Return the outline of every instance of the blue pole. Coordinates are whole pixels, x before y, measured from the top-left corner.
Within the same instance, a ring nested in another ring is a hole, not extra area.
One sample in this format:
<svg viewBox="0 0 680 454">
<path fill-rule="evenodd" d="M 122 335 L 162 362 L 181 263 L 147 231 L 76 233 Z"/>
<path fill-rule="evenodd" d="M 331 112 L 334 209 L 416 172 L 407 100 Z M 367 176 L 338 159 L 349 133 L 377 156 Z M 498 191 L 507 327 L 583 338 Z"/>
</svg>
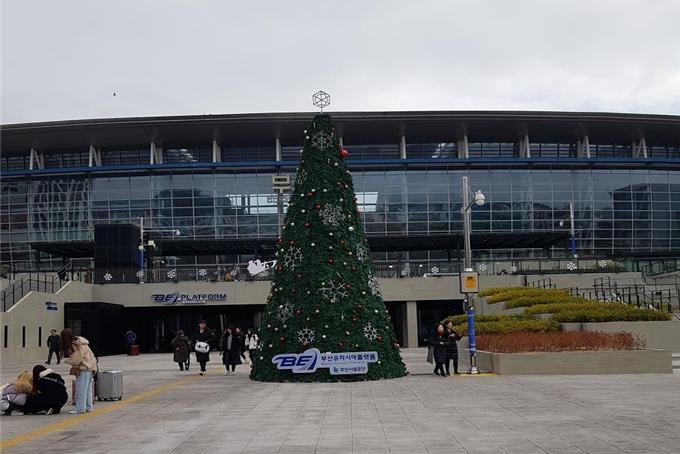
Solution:
<svg viewBox="0 0 680 454">
<path fill-rule="evenodd" d="M 473 365 L 472 359 L 476 354 L 476 348 L 474 316 L 474 309 L 471 305 L 467 310 L 468 334 L 469 347 L 469 351 L 471 362 Z"/>
</svg>

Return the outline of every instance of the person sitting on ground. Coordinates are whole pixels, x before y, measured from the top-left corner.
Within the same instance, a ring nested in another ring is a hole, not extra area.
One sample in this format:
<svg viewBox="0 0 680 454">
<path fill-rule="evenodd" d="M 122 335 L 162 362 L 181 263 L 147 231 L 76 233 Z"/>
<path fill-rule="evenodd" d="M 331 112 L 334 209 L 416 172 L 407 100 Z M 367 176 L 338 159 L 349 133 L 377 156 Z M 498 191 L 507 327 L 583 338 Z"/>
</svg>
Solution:
<svg viewBox="0 0 680 454">
<path fill-rule="evenodd" d="M 22 371 L 17 377 L 14 383 L 9 383 L 3 386 L 0 395 L 0 410 L 4 412 L 4 414 L 10 416 L 13 411 L 20 411 L 24 414 L 24 409 L 28 396 L 33 391 L 32 378 L 32 374 L 28 371 Z"/>
<path fill-rule="evenodd" d="M 189 338 L 185 335 L 183 330 L 179 329 L 176 333 L 176 337 L 170 342 L 174 349 L 173 361 L 177 363 L 181 371 L 189 371 L 190 363 L 190 342 Z"/>
<path fill-rule="evenodd" d="M 41 365 L 36 365 L 33 369 L 33 388 L 32 393 L 28 396 L 24 410 L 24 414 L 31 414 L 44 412 L 48 415 L 53 414 L 59 414 L 62 408 L 68 400 L 68 396 L 64 380 L 60 375 L 52 370 Z"/>
<path fill-rule="evenodd" d="M 75 395 L 76 409 L 69 411 L 70 414 L 83 413 L 93 411 L 92 383 L 93 375 L 97 370 L 97 360 L 89 345 L 89 341 L 81 336 L 75 336 L 72 330 L 67 328 L 61 332 L 62 346 L 64 357 L 69 357 L 65 362 L 71 366 L 70 374 L 76 376 L 76 390 Z"/>
<path fill-rule="evenodd" d="M 444 366 L 447 356 L 447 347 L 448 341 L 445 335 L 445 330 L 443 324 L 437 324 L 435 334 L 430 341 L 430 343 L 434 348 L 433 354 L 435 365 L 433 373 L 436 375 L 447 376 L 444 370 Z"/>
</svg>

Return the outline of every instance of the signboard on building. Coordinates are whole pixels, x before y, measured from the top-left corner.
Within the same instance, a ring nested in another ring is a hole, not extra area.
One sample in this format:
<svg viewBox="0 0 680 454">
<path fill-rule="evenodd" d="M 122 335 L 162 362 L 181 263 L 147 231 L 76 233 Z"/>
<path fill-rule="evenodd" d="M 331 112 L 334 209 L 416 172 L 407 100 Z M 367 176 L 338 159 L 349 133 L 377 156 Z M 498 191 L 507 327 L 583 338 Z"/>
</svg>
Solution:
<svg viewBox="0 0 680 454">
<path fill-rule="evenodd" d="M 224 293 L 202 293 L 184 294 L 177 292 L 172 293 L 162 294 L 152 294 L 151 298 L 154 302 L 169 305 L 177 303 L 182 304 L 204 304 L 210 302 L 227 302 L 227 295 Z"/>
<path fill-rule="evenodd" d="M 347 375 L 366 374 L 368 371 L 368 363 L 373 363 L 378 361 L 378 356 L 377 352 L 353 352 L 331 353 L 322 353 L 316 348 L 311 348 L 299 354 L 289 353 L 276 355 L 272 358 L 272 362 L 276 365 L 278 370 L 291 370 L 294 374 L 305 373 L 313 373 L 320 368 L 328 368 L 331 375 Z"/>
<path fill-rule="evenodd" d="M 461 293 L 471 294 L 472 293 L 479 293 L 479 274 L 475 271 L 462 271 L 460 277 L 460 289 Z"/>
<path fill-rule="evenodd" d="M 58 309 L 58 307 L 57 302 L 47 301 L 45 302 L 46 310 L 49 311 L 57 311 Z"/>
</svg>

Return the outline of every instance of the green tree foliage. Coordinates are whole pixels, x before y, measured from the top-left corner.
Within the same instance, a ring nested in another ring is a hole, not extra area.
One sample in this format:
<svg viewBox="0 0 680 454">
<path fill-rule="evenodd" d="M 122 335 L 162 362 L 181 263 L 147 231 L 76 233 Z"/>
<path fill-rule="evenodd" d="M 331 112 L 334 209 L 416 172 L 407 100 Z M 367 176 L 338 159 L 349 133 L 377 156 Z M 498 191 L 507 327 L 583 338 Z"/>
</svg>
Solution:
<svg viewBox="0 0 680 454">
<path fill-rule="evenodd" d="M 406 374 L 392 326 L 375 277 L 349 171 L 344 162 L 338 138 L 330 116 L 322 114 L 315 117 L 305 135 L 304 146 L 281 237 L 278 242 L 274 278 L 264 315 L 259 348 L 253 360 L 252 379 L 262 381 L 345 381 L 402 377 Z M 377 351 L 380 362 L 369 363 L 367 375 L 332 376 L 327 369 L 318 369 L 314 374 L 294 374 L 288 370 L 277 370 L 271 359 L 280 353 L 299 353 L 313 346 L 323 352 Z"/>
</svg>

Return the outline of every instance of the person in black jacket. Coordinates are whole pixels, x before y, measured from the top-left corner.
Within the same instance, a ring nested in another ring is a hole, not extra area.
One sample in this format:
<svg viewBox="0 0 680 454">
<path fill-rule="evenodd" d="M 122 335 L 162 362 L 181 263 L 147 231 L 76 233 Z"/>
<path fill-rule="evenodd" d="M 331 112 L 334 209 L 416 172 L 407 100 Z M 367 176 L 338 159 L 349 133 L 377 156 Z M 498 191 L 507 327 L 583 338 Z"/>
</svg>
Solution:
<svg viewBox="0 0 680 454">
<path fill-rule="evenodd" d="M 459 375 L 458 366 L 458 350 L 457 341 L 461 339 L 461 335 L 453 330 L 453 322 L 449 321 L 446 327 L 446 335 L 448 343 L 447 346 L 447 356 L 445 365 L 446 373 L 447 375 L 451 375 L 450 370 L 450 362 L 453 361 L 454 375 Z"/>
<path fill-rule="evenodd" d="M 36 365 L 33 369 L 33 391 L 28 397 L 23 410 L 24 414 L 33 414 L 41 412 L 46 412 L 46 414 L 59 414 L 62 408 L 68 400 L 68 396 L 64 380 L 61 376 L 52 370 L 40 365 Z"/>
<path fill-rule="evenodd" d="M 225 375 L 229 375 L 230 373 L 235 373 L 235 366 L 242 363 L 241 358 L 245 357 L 244 352 L 244 342 L 239 329 L 232 326 L 229 326 L 225 332 L 223 338 L 222 346 L 223 354 L 223 363 L 226 369 Z"/>
<path fill-rule="evenodd" d="M 204 375 L 206 371 L 206 363 L 210 361 L 209 352 L 210 351 L 202 352 L 196 350 L 196 344 L 199 342 L 205 343 L 209 345 L 215 340 L 211 330 L 207 326 L 205 320 L 200 320 L 198 329 L 195 330 L 191 338 L 192 348 L 195 352 L 196 360 L 200 365 L 200 375 Z"/>
<path fill-rule="evenodd" d="M 50 365 L 53 353 L 56 354 L 57 364 L 60 364 L 61 357 L 60 354 L 60 347 L 61 339 L 56 330 L 52 329 L 50 335 L 47 340 L 47 346 L 49 350 L 48 357 L 46 364 Z"/>
<path fill-rule="evenodd" d="M 448 340 L 445 334 L 445 330 L 443 325 L 437 324 L 434 336 L 430 339 L 430 343 L 433 347 L 433 355 L 435 366 L 433 373 L 445 377 L 447 376 L 444 371 L 444 365 L 446 361 Z"/>
</svg>

